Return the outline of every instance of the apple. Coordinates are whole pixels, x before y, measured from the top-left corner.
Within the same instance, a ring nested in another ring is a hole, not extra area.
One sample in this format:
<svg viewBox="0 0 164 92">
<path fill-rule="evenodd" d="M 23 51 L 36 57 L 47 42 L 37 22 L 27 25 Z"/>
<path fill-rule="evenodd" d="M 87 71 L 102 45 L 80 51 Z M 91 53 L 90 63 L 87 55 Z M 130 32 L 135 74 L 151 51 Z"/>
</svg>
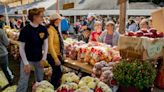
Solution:
<svg viewBox="0 0 164 92">
<path fill-rule="evenodd" d="M 144 36 L 147 37 L 152 37 L 150 36 L 154 33 L 144 33 Z"/>
<path fill-rule="evenodd" d="M 152 28 L 148 31 L 154 34 L 157 34 L 157 30 L 153 28 Z"/>
<path fill-rule="evenodd" d="M 103 90 L 102 89 L 97 87 L 95 91 L 96 92 L 103 92 Z"/>
<path fill-rule="evenodd" d="M 62 87 L 63 88 L 56 91 L 58 92 L 68 92 L 67 88 Z"/>
<path fill-rule="evenodd" d="M 164 37 L 164 33 L 162 32 L 158 32 L 157 35 L 157 37 L 161 38 Z"/>
<path fill-rule="evenodd" d="M 139 31 L 137 32 L 136 32 L 135 36 L 140 37 L 144 35 L 143 32 Z"/>
<path fill-rule="evenodd" d="M 142 29 L 140 30 L 144 33 L 148 33 L 148 30 L 146 29 Z"/>
<path fill-rule="evenodd" d="M 63 88 L 62 87 L 61 92 L 67 92 L 69 91 L 65 88 Z"/>
<path fill-rule="evenodd" d="M 135 36 L 134 32 L 128 32 L 128 36 Z"/>
</svg>

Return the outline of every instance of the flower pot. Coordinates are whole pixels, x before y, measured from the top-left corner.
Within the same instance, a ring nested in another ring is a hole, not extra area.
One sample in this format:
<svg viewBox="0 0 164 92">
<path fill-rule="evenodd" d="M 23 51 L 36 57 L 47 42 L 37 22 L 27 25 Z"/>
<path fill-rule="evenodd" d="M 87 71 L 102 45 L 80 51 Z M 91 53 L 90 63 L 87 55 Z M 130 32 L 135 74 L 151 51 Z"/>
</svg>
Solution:
<svg viewBox="0 0 164 92">
<path fill-rule="evenodd" d="M 119 88 L 119 92 L 142 92 L 140 90 L 134 87 L 128 87 L 120 86 Z"/>
</svg>

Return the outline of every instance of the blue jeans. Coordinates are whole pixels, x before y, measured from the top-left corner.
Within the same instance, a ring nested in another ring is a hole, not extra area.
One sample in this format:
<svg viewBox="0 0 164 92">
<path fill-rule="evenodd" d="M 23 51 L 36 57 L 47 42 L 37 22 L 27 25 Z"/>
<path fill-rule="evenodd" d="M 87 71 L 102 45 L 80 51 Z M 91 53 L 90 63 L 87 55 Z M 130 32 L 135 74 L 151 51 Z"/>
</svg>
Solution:
<svg viewBox="0 0 164 92">
<path fill-rule="evenodd" d="M 26 92 L 28 87 L 28 83 L 30 75 L 31 74 L 26 74 L 24 71 L 24 66 L 23 62 L 21 62 L 20 69 L 20 79 L 18 83 L 17 91 L 15 92 Z M 34 72 L 35 76 L 35 80 L 38 82 L 42 81 L 43 79 L 44 74 L 43 73 L 43 68 L 39 66 L 41 65 L 39 63 L 41 62 L 29 62 L 30 66 L 32 67 L 33 66 L 35 70 Z"/>
<path fill-rule="evenodd" d="M 13 76 L 11 71 L 8 66 L 8 55 L 6 55 L 1 57 L 0 58 L 0 65 L 2 69 L 2 70 L 4 73 L 9 82 L 9 83 L 13 80 Z"/>
</svg>

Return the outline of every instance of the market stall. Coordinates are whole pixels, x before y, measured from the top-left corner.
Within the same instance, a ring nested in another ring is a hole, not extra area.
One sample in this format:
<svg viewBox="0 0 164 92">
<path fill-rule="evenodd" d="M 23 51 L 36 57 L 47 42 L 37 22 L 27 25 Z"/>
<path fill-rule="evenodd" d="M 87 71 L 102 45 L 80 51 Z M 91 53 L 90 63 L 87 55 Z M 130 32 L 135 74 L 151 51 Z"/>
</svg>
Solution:
<svg viewBox="0 0 164 92">
<path fill-rule="evenodd" d="M 103 43 L 95 42 L 91 42 L 87 43 L 69 38 L 64 41 L 65 49 L 65 56 L 64 67 L 70 68 L 75 71 L 65 71 L 61 80 L 61 86 L 55 92 L 116 92 L 119 87 L 119 91 L 120 90 L 128 88 L 134 88 L 139 91 L 125 91 L 126 92 L 140 92 L 146 89 L 152 89 L 153 85 L 156 75 L 156 60 L 159 58 L 164 56 L 163 51 L 164 32 L 159 32 L 155 29 L 150 30 L 141 30 L 138 32 L 130 32 L 126 34 L 121 35 L 119 40 L 118 47 L 113 47 L 109 45 Z M 9 51 L 18 61 L 19 57 L 19 43 L 18 41 L 19 31 L 15 29 L 10 29 L 9 27 L 5 27 L 5 31 L 9 38 L 11 43 L 9 47 Z M 47 81 L 41 81 L 43 82 L 38 82 L 33 85 L 33 92 L 54 92 L 55 90 L 53 86 Z M 47 63 L 47 67 L 44 72 L 49 78 L 46 79 L 48 80 L 52 74 L 52 70 Z M 124 27 L 119 31 L 123 34 L 125 30 L 123 22 L 125 22 L 125 19 L 123 19 L 121 27 Z M 164 81 L 161 77 L 163 77 L 163 73 L 162 71 L 158 82 Z M 80 75 L 79 73 L 86 73 L 87 76 Z M 151 60 L 155 60 L 155 63 L 150 62 Z M 76 74 L 71 72 L 77 71 Z M 164 86 L 160 82 L 160 86 Z M 16 89 L 15 85 L 12 89 Z M 122 15 L 126 13 L 121 12 Z M 125 10 L 124 3 L 123 5 Z M 146 92 L 148 91 L 143 91 Z"/>
<path fill-rule="evenodd" d="M 156 79 L 156 83 L 154 84 L 160 88 L 164 88 L 164 84 L 163 80 L 164 72 L 163 70 L 164 60 L 159 60 L 159 58 L 164 58 L 163 56 L 164 54 L 163 52 L 164 48 L 164 43 L 163 45 L 164 38 L 163 40 L 164 35 L 163 24 L 161 20 L 163 20 L 164 17 L 162 16 L 164 15 L 163 12 L 164 8 L 162 8 L 152 13 L 153 18 L 152 19 L 153 24 L 153 28 L 149 29 L 150 30 L 144 29 L 142 29 L 136 32 L 130 32 L 121 36 L 119 40 L 119 45 L 118 45 L 120 53 L 122 57 L 122 58 L 130 60 L 140 60 L 146 62 L 144 61 L 149 61 L 149 63 L 154 64 L 152 65 L 156 67 L 153 67 L 157 70 Z"/>
</svg>

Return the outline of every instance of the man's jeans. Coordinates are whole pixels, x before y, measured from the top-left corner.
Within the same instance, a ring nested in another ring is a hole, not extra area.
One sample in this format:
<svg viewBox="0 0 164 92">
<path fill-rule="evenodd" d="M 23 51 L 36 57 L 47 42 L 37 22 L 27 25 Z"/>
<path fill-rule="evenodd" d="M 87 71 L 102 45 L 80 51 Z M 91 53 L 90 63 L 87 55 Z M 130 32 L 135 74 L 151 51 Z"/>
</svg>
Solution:
<svg viewBox="0 0 164 92">
<path fill-rule="evenodd" d="M 8 55 L 6 55 L 1 57 L 0 58 L 0 65 L 2 69 L 2 70 L 4 73 L 9 82 L 9 83 L 13 80 L 13 76 L 11 71 L 8 66 Z"/>
<path fill-rule="evenodd" d="M 21 61 L 20 70 L 20 79 L 18 83 L 17 91 L 15 92 L 26 92 L 28 87 L 28 83 L 30 75 L 31 74 L 26 74 L 24 71 L 24 66 L 23 61 Z M 34 69 L 35 79 L 38 83 L 39 82 L 43 80 L 44 73 L 43 75 L 43 70 L 40 65 L 39 62 L 29 62 L 30 66 L 32 67 L 33 66 L 35 70 Z"/>
</svg>

